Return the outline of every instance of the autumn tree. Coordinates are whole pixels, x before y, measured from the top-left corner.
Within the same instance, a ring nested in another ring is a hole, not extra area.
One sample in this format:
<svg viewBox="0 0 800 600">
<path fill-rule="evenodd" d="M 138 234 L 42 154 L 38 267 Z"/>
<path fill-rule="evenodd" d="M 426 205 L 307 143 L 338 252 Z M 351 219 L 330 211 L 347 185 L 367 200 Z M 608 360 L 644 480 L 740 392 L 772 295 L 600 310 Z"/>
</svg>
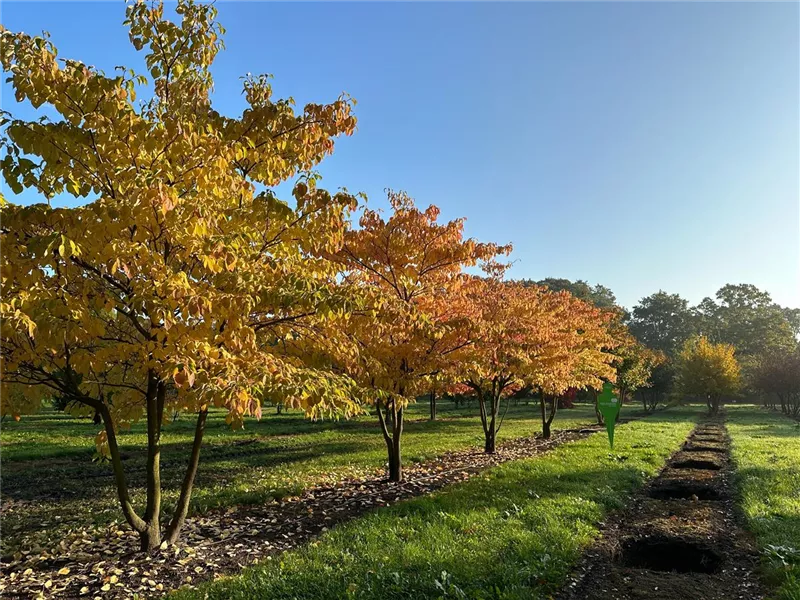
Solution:
<svg viewBox="0 0 800 600">
<path fill-rule="evenodd" d="M 615 349 L 617 379 L 616 384 L 621 407 L 635 392 L 649 388 L 652 384 L 651 377 L 655 369 L 666 362 L 666 356 L 661 352 L 652 350 L 639 342 L 630 334 L 625 326 L 620 324 L 620 329 L 616 336 L 619 344 Z M 655 403 L 649 403 L 645 400 L 645 409 L 655 409 Z"/>
<path fill-rule="evenodd" d="M 373 391 L 371 402 L 375 408 L 387 448 L 390 481 L 402 481 L 401 446 L 405 407 L 408 401 L 430 391 L 435 382 L 444 386 L 454 365 L 449 356 L 466 342 L 463 332 L 465 314 L 458 303 L 463 296 L 456 291 L 463 283 L 462 269 L 480 262 L 492 261 L 498 254 L 510 252 L 510 246 L 502 247 L 463 238 L 463 218 L 439 224 L 439 209 L 432 205 L 421 211 L 406 193 L 389 191 L 388 197 L 392 212 L 387 220 L 378 210 L 364 210 L 357 228 L 347 232 L 341 249 L 334 257 L 345 269 L 345 282 L 361 289 L 370 298 L 368 309 L 351 313 L 345 328 L 337 327 L 329 331 L 328 338 L 335 347 L 332 352 L 340 355 L 342 349 L 352 346 L 357 350 L 335 361 L 362 386 Z"/>
<path fill-rule="evenodd" d="M 740 368 L 735 356 L 734 346 L 727 344 L 714 344 L 704 336 L 695 336 L 686 341 L 677 359 L 676 369 L 677 387 L 682 394 L 696 395 L 706 398 L 710 414 L 715 415 L 719 412 L 722 396 L 737 393 L 740 385 Z"/>
<path fill-rule="evenodd" d="M 541 391 L 540 407 L 542 411 L 543 436 L 549 437 L 551 424 L 557 408 L 557 398 L 571 387 L 583 388 L 589 385 L 601 385 L 601 376 L 614 377 L 609 364 L 612 357 L 603 351 L 603 343 L 610 343 L 604 327 L 604 318 L 601 311 L 565 292 L 554 293 L 540 287 L 504 281 L 496 275 L 483 278 L 473 278 L 467 291 L 469 302 L 468 334 L 471 341 L 459 353 L 458 362 L 463 374 L 463 382 L 477 395 L 485 440 L 485 452 L 495 452 L 497 435 L 503 423 L 510 396 L 517 390 L 528 387 Z M 501 403 L 505 399 L 506 404 L 501 414 Z"/>
<path fill-rule="evenodd" d="M 178 24 L 165 20 L 162 4 L 131 3 L 125 20 L 133 46 L 144 53 L 148 77 L 122 69 L 113 76 L 72 59 L 61 60 L 49 39 L 2 30 L 0 59 L 18 100 L 46 110 L 41 119 L 26 121 L 2 112 L 3 178 L 13 193 L 34 189 L 48 202 L 26 206 L 2 203 L 2 305 L 3 414 L 17 415 L 40 406 L 43 395 L 57 394 L 65 398 L 73 414 L 99 415 L 104 427 L 97 437 L 98 449 L 110 458 L 122 511 L 146 551 L 176 540 L 187 513 L 209 406 L 224 407 L 230 423 L 240 425 L 246 415 L 259 415 L 261 397 L 314 412 L 330 409 L 353 410 L 357 390 L 349 379 L 315 367 L 312 351 L 286 352 L 283 340 L 296 338 L 304 329 L 350 311 L 351 295 L 337 283 L 337 267 L 321 256 L 338 248 L 354 198 L 344 193 L 332 195 L 317 187 L 314 177 L 304 177 L 294 188 L 293 206 L 279 199 L 268 189 L 311 168 L 333 150 L 334 136 L 352 133 L 356 123 L 347 98 L 295 112 L 292 101 L 272 99 L 267 76 L 247 77 L 242 85 L 247 107 L 239 118 L 223 116 L 211 107 L 211 65 L 223 43 L 214 5 L 182 0 L 177 3 Z M 160 466 L 162 426 L 177 411 L 194 414 L 196 429 L 190 458 L 172 517 L 162 532 Z M 143 418 L 147 426 L 146 504 L 143 511 L 132 503 L 116 437 L 118 431 Z M 49 201 L 62 193 L 84 199 L 78 208 L 54 208 Z M 136 91 L 151 82 L 154 96 L 137 103 Z"/>
</svg>

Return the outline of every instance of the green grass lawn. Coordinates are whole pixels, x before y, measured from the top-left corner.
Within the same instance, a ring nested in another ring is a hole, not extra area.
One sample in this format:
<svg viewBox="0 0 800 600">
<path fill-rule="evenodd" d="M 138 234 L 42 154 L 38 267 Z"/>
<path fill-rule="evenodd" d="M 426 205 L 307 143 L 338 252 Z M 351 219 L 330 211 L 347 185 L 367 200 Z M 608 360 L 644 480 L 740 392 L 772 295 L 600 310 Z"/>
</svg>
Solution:
<svg viewBox="0 0 800 600">
<path fill-rule="evenodd" d="M 737 477 L 741 506 L 751 530 L 764 554 L 764 562 L 768 582 L 774 585 L 776 600 L 800 600 L 800 424 L 779 414 L 752 408 L 730 406 L 728 410 L 728 427 L 733 443 L 733 456 L 737 466 Z"/>
<path fill-rule="evenodd" d="M 610 509 L 623 506 L 633 491 L 654 475 L 690 432 L 702 408 L 673 408 L 622 426 L 617 432 L 614 451 L 609 451 L 607 437 L 601 434 L 559 447 L 547 455 L 505 463 L 467 482 L 449 487 L 437 493 L 383 509 L 329 531 L 311 544 L 259 566 L 246 569 L 242 574 L 177 593 L 178 599 L 223 599 L 434 598 L 546 598 L 557 589 L 586 545 L 598 534 L 597 524 Z"/>
<path fill-rule="evenodd" d="M 210 414 L 192 503 L 194 512 L 202 512 L 214 507 L 261 502 L 273 498 L 295 495 L 311 486 L 336 481 L 348 476 L 362 476 L 380 471 L 386 460 L 384 443 L 375 417 L 364 416 L 350 421 L 308 421 L 299 411 L 277 415 L 272 408 L 261 421 L 248 421 L 244 430 L 233 431 L 225 424 L 222 410 Z M 68 529 L 122 520 L 109 464 L 93 462 L 94 437 L 101 427 L 86 419 L 78 419 L 50 410 L 37 415 L 2 423 L 1 447 L 3 504 L 3 553 L 20 545 L 49 544 Z M 429 459 L 448 451 L 482 445 L 482 432 L 476 406 L 458 409 L 450 402 L 440 402 L 439 421 L 427 421 L 427 403 L 410 406 L 404 439 L 404 459 L 407 463 Z M 175 500 L 188 458 L 194 427 L 193 420 L 183 417 L 163 429 L 162 478 L 167 505 Z M 120 434 L 121 451 L 135 503 L 144 504 L 145 432 L 142 424 Z M 541 430 L 537 404 L 512 406 L 499 435 L 500 440 L 533 435 Z M 581 404 L 575 409 L 559 411 L 555 428 L 568 428 L 594 421 L 593 407 Z M 639 409 L 632 406 L 628 414 Z"/>
</svg>

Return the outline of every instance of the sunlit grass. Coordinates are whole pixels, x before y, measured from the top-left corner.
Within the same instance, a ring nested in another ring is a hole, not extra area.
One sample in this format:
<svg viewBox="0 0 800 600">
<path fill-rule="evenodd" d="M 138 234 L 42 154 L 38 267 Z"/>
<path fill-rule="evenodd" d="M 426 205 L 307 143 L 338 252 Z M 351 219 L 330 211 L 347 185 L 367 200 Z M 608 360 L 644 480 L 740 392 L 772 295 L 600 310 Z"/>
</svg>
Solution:
<svg viewBox="0 0 800 600">
<path fill-rule="evenodd" d="M 775 598 L 781 600 L 800 600 L 800 424 L 779 414 L 751 408 L 728 407 L 728 426 L 733 442 L 733 456 L 737 466 L 737 480 L 741 505 L 749 527 L 754 534 L 763 554 L 767 581 L 774 586 Z"/>
</svg>

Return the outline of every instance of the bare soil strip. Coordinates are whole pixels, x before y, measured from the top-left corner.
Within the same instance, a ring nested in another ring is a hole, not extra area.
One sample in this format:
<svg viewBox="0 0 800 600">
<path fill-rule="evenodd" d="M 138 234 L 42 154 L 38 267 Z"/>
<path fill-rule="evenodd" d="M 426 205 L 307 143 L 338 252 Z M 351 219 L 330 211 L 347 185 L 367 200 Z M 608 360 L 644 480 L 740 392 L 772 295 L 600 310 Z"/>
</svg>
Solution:
<svg viewBox="0 0 800 600">
<path fill-rule="evenodd" d="M 758 557 L 751 539 L 739 525 L 733 498 L 731 464 L 728 451 L 729 442 L 722 418 L 699 424 L 682 448 L 671 457 L 661 474 L 632 499 L 628 507 L 614 515 L 604 527 L 604 535 L 586 552 L 559 595 L 557 600 L 754 600 L 764 598 L 756 572 Z"/>
<path fill-rule="evenodd" d="M 238 572 L 242 567 L 265 560 L 305 542 L 336 524 L 354 518 L 374 509 L 435 491 L 447 485 L 465 480 L 495 465 L 544 453 L 563 443 L 581 439 L 601 430 L 597 425 L 579 429 L 555 431 L 551 439 L 523 438 L 504 443 L 493 456 L 474 449 L 450 453 L 431 461 L 406 467 L 404 483 L 392 483 L 378 477 L 346 481 L 336 486 L 315 488 L 298 497 L 260 506 L 237 506 L 188 519 L 179 544 L 149 556 L 133 552 L 138 544 L 135 534 L 122 525 L 82 533 L 64 540 L 59 547 L 43 552 L 32 552 L 20 559 L 4 558 L 0 562 L 0 594 L 4 598 L 132 598 L 135 593 L 145 598 L 157 597 L 175 588 Z"/>
</svg>

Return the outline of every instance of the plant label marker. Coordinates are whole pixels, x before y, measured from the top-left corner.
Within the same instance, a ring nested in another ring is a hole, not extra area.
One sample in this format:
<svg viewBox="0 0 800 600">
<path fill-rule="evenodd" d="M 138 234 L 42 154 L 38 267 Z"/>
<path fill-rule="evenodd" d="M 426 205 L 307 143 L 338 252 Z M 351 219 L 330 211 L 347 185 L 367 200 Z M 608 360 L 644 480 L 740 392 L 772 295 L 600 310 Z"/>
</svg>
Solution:
<svg viewBox="0 0 800 600">
<path fill-rule="evenodd" d="M 614 429 L 616 420 L 620 407 L 619 401 L 615 394 L 611 383 L 606 382 L 603 386 L 603 391 L 598 397 L 598 407 L 605 423 L 608 434 L 610 446 L 613 450 L 614 440 Z"/>
</svg>

